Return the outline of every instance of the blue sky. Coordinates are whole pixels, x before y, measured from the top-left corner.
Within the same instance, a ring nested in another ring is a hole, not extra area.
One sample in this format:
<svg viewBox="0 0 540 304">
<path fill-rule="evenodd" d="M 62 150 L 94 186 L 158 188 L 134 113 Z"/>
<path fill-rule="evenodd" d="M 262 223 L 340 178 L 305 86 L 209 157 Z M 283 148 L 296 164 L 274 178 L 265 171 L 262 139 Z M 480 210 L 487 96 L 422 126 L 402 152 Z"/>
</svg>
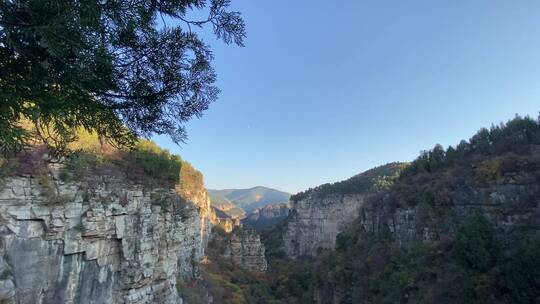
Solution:
<svg viewBox="0 0 540 304">
<path fill-rule="evenodd" d="M 233 8 L 242 12 L 247 25 L 248 35 L 245 48 L 226 45 L 203 33 L 215 54 L 214 66 L 218 74 L 218 85 L 222 91 L 220 97 L 200 119 L 188 123 L 189 141 L 179 148 L 164 136 L 154 138 L 158 143 L 192 163 L 204 174 L 207 188 L 244 188 L 261 185 L 294 193 L 323 183 L 341 180 L 368 169 L 388 162 L 413 160 L 421 150 L 430 148 L 439 143 L 446 146 L 470 138 L 479 128 L 510 119 L 516 114 L 537 116 L 540 106 L 540 1 L 467 0 L 451 1 L 385 1 L 336 1 L 232 0 Z"/>
</svg>

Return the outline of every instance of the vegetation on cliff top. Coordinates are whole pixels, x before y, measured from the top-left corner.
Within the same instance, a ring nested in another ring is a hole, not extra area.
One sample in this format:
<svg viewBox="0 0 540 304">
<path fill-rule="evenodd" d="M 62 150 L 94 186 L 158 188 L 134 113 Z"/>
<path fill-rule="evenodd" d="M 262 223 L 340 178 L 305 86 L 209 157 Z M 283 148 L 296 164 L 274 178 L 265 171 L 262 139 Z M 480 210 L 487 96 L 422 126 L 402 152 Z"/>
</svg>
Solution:
<svg viewBox="0 0 540 304">
<path fill-rule="evenodd" d="M 70 142 L 67 148 L 68 152 L 62 161 L 64 167 L 60 174 L 60 178 L 64 180 L 80 180 L 91 175 L 106 175 L 123 177 L 148 186 L 157 187 L 177 187 L 180 194 L 188 195 L 205 191 L 202 173 L 197 170 L 187 161 L 182 160 L 180 156 L 172 154 L 167 150 L 161 148 L 152 141 L 144 140 L 139 140 L 130 148 L 118 148 L 102 142 L 97 134 L 81 130 L 76 133 L 76 138 Z M 45 145 L 41 145 L 36 141 L 35 146 L 10 157 L 0 157 L 0 178 L 6 177 L 16 174 L 22 174 L 36 176 L 48 175 L 46 167 L 47 155 L 50 151 Z"/>
<path fill-rule="evenodd" d="M 490 157 L 509 153 L 522 154 L 529 152 L 531 145 L 540 145 L 540 127 L 539 122 L 529 117 L 523 117 L 517 116 L 506 123 L 498 125 L 492 125 L 490 129 L 482 128 L 468 141 L 463 140 L 455 147 L 450 146 L 445 150 L 441 145 L 437 145 L 432 149 L 427 151 L 423 151 L 420 156 L 407 167 L 402 174 L 402 178 L 409 176 L 425 173 L 432 173 L 445 168 L 467 165 L 473 162 L 477 162 Z M 482 170 L 488 175 L 488 178 L 496 178 L 498 173 L 497 169 L 503 169 L 501 163 L 487 165 L 487 162 Z M 496 166 L 491 168 L 490 165 Z"/>
<path fill-rule="evenodd" d="M 407 163 L 394 162 L 374 168 L 352 177 L 346 180 L 334 183 L 329 183 L 318 186 L 296 194 L 291 196 L 291 201 L 298 201 L 311 196 L 321 196 L 331 194 L 358 194 L 383 190 L 388 189 L 399 176 L 402 171 L 407 167 Z"/>
</svg>

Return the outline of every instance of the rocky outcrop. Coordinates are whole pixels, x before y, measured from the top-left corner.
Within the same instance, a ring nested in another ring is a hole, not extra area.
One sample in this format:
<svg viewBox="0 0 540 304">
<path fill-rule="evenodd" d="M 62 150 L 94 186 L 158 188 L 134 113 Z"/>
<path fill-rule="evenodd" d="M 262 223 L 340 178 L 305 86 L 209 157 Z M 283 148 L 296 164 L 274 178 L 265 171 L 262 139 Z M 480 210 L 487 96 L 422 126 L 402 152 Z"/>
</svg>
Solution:
<svg viewBox="0 0 540 304">
<path fill-rule="evenodd" d="M 308 196 L 296 201 L 292 201 L 292 208 L 287 219 L 283 238 L 284 244 L 284 249 L 288 257 L 293 258 L 297 258 L 314 256 L 319 248 L 329 249 L 333 249 L 335 245 L 336 236 L 358 217 L 359 208 L 363 206 L 365 197 L 364 195 L 352 195 L 330 194 L 332 195 L 314 196 Z"/>
<path fill-rule="evenodd" d="M 232 218 L 227 214 L 219 209 L 215 208 L 217 207 L 212 207 L 213 211 L 215 215 L 213 222 L 215 226 L 217 226 L 221 228 L 227 233 L 228 233 L 232 232 L 234 228 L 240 226 L 240 219 L 236 218 Z"/>
<path fill-rule="evenodd" d="M 249 214 L 247 218 L 250 221 L 267 220 L 271 220 L 277 218 L 283 218 L 287 216 L 289 212 L 289 205 L 284 203 L 277 204 L 273 204 L 267 205 L 261 208 L 256 209 Z"/>
<path fill-rule="evenodd" d="M 265 256 L 265 248 L 260 239 L 259 235 L 250 229 L 241 228 L 233 231 L 228 242 L 224 255 L 226 258 L 230 258 L 236 264 L 245 269 L 250 271 L 263 272 L 267 271 L 268 265 Z"/>
<path fill-rule="evenodd" d="M 173 189 L 146 189 L 142 186 L 113 176 L 92 176 L 80 181 L 65 182 L 58 178 L 58 168 L 50 168 L 50 175 L 40 177 L 22 176 L 8 178 L 0 182 L 0 302 L 5 303 L 182 303 L 182 299 L 177 296 L 176 281 L 197 277 L 197 264 L 202 259 L 211 226 L 211 211 L 206 193 L 196 193 L 190 198 L 182 197 Z"/>
</svg>

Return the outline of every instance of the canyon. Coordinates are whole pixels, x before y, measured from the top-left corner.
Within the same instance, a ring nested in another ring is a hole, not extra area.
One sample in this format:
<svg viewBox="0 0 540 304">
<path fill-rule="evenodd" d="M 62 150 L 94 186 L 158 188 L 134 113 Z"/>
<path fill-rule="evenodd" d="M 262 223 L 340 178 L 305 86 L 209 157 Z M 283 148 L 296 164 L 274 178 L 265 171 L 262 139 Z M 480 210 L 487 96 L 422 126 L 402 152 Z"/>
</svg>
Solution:
<svg viewBox="0 0 540 304">
<path fill-rule="evenodd" d="M 4 178 L 0 184 L 0 302 L 9 303 L 183 303 L 177 291 L 177 284 L 200 279 L 199 264 L 204 260 L 206 247 L 211 234 L 212 227 L 218 223 L 205 189 L 188 192 L 172 188 L 152 188 L 115 176 L 87 175 L 82 180 L 66 181 L 62 179 L 63 165 L 58 163 L 48 163 L 45 175 L 35 176 L 24 174 Z M 229 257 L 250 270 L 265 271 L 264 248 L 257 236 L 248 235 L 241 238 L 234 236 L 230 244 Z"/>
<path fill-rule="evenodd" d="M 540 247 L 538 232 L 540 225 L 540 131 L 538 122 L 518 119 L 491 131 L 494 140 L 485 141 L 486 134 L 483 130 L 466 142 L 446 150 L 439 146 L 424 152 L 411 163 L 391 163 L 371 169 L 339 182 L 321 185 L 291 196 L 289 203 L 276 203 L 253 209 L 242 221 L 213 206 L 201 174 L 188 163 L 149 144 L 149 148 L 97 161 L 89 154 L 75 154 L 71 158 L 54 161 L 42 152 L 0 162 L 0 303 L 194 303 L 394 303 L 462 303 L 486 299 L 491 303 L 526 302 L 538 298 L 540 289 L 535 280 L 538 276 Z M 236 207 L 225 199 L 221 207 L 229 211 Z M 10 167 L 16 160 L 20 162 L 17 170 Z"/>
</svg>

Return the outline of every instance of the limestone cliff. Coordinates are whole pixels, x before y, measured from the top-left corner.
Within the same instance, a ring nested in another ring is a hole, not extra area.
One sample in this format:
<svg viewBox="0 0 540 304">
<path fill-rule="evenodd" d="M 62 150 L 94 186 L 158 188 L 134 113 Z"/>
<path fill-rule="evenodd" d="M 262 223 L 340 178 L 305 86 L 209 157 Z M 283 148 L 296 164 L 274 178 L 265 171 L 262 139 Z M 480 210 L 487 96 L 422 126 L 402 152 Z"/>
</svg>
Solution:
<svg viewBox="0 0 540 304">
<path fill-rule="evenodd" d="M 58 177 L 59 165 L 49 165 L 48 175 L 37 177 L 26 175 L 9 177 L 0 182 L 0 302 L 5 303 L 183 303 L 176 290 L 177 281 L 197 276 L 197 264 L 202 259 L 211 226 L 211 210 L 206 192 L 191 193 L 189 197 L 179 195 L 175 189 L 146 189 L 141 185 L 113 176 L 91 176 L 79 181 L 63 181 Z"/>
<path fill-rule="evenodd" d="M 531 165 L 524 171 L 511 173 L 494 181 L 478 183 L 473 187 L 461 186 L 455 186 L 439 193 L 437 204 L 433 205 L 422 203 L 412 205 L 399 203 L 400 198 L 392 192 L 370 198 L 360 212 L 358 223 L 365 231 L 377 234 L 389 233 L 398 245 L 405 245 L 417 242 L 430 242 L 454 235 L 464 220 L 475 214 L 480 214 L 486 217 L 494 227 L 503 248 L 509 248 L 523 241 L 526 232 L 537 231 L 540 226 L 540 172 L 536 164 L 532 165 L 533 161 L 538 162 L 540 158 L 539 153 L 534 161 L 531 157 Z M 419 196 L 417 200 L 420 201 L 423 197 Z M 472 179 L 468 184 L 473 184 Z"/>
<path fill-rule="evenodd" d="M 383 189 L 390 183 L 392 179 L 397 178 L 399 172 L 406 165 L 402 163 L 392 163 L 369 170 L 343 181 L 332 184 L 326 184 L 291 196 L 291 210 L 285 222 L 285 227 L 283 235 L 283 246 L 288 257 L 293 258 L 309 257 L 314 256 L 319 248 L 330 249 L 335 248 L 336 236 L 353 222 L 358 217 L 360 208 L 364 205 L 366 197 Z"/>
<path fill-rule="evenodd" d="M 235 229 L 231 235 L 225 250 L 224 255 L 226 258 L 230 258 L 234 263 L 247 270 L 260 272 L 264 272 L 267 270 L 268 266 L 265 256 L 265 249 L 260 239 L 259 235 L 250 229 L 241 228 L 239 229 Z"/>
<path fill-rule="evenodd" d="M 335 241 L 337 234 L 347 227 L 352 221 L 358 217 L 358 212 L 364 201 L 364 195 L 349 195 L 333 194 L 320 197 L 309 196 L 298 201 L 293 201 L 292 208 L 286 223 L 286 227 L 283 238 L 285 251 L 288 257 L 293 258 L 297 258 L 307 256 L 314 256 L 319 248 L 332 249 L 335 245 Z"/>
<path fill-rule="evenodd" d="M 288 214 L 290 208 L 288 204 L 282 203 L 276 204 L 270 204 L 265 206 L 261 208 L 257 208 L 248 215 L 247 219 L 250 221 L 267 220 L 271 220 L 277 218 L 286 217 Z"/>
</svg>

